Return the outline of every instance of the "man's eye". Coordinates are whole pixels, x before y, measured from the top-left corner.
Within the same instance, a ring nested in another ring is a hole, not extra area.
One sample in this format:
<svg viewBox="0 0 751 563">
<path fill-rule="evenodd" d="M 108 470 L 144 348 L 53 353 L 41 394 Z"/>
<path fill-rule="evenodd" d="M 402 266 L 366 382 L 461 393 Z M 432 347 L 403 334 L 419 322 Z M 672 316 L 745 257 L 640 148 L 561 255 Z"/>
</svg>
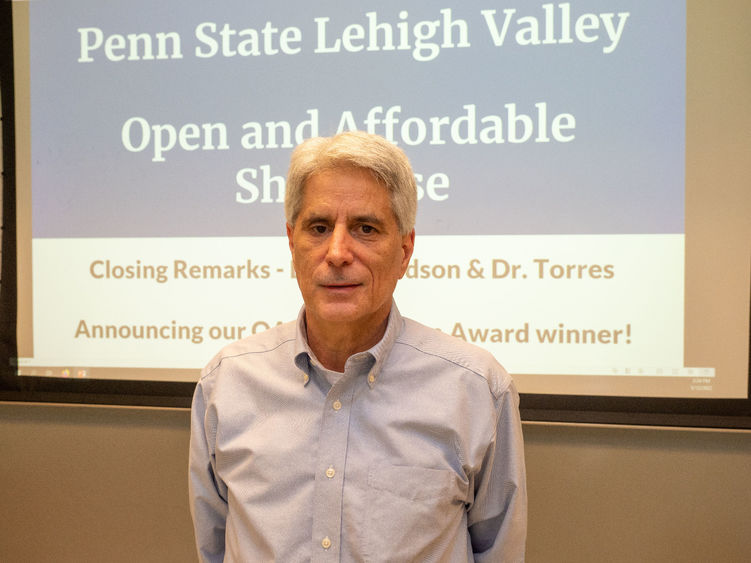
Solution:
<svg viewBox="0 0 751 563">
<path fill-rule="evenodd" d="M 365 224 L 361 226 L 361 231 L 365 234 L 370 234 L 375 232 L 375 228 L 373 226 Z"/>
<path fill-rule="evenodd" d="M 327 230 L 326 226 L 324 225 L 314 225 L 312 228 L 313 232 L 317 234 L 325 234 Z"/>
</svg>

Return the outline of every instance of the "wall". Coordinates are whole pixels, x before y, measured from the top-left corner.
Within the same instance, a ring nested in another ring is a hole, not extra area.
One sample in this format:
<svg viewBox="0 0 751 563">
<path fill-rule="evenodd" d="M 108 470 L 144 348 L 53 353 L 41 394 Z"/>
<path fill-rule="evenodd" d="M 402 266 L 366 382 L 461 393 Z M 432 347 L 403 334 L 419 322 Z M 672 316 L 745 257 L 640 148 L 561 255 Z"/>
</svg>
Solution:
<svg viewBox="0 0 751 563">
<path fill-rule="evenodd" d="M 751 433 L 605 427 L 543 426 L 526 424 L 525 430 L 530 506 L 528 557 L 529 562 L 642 562 L 723 563 L 751 561 Z"/>
<path fill-rule="evenodd" d="M 528 561 L 532 563 L 578 562 L 743 562 L 751 560 L 751 433 L 527 424 L 525 430 L 530 506 Z M 184 410 L 134 409 L 44 405 L 0 404 L 0 509 L 3 519 L 0 529 L 0 561 L 49 562 L 89 561 L 162 563 L 195 561 L 191 526 L 186 497 L 186 478 L 189 413 Z"/>
</svg>

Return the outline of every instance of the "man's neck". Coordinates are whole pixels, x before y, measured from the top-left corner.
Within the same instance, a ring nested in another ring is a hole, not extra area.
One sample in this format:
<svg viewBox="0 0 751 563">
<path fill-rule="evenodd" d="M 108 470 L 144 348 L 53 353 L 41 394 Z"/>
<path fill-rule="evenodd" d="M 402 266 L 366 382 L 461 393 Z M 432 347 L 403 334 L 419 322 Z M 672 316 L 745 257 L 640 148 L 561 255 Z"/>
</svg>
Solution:
<svg viewBox="0 0 751 563">
<path fill-rule="evenodd" d="M 385 318 L 369 323 L 354 324 L 350 323 L 319 323 L 315 320 L 306 317 L 306 324 L 308 345 L 320 363 L 329 370 L 343 372 L 347 360 L 350 356 L 369 349 L 379 342 L 384 335 L 388 322 L 388 314 Z"/>
</svg>

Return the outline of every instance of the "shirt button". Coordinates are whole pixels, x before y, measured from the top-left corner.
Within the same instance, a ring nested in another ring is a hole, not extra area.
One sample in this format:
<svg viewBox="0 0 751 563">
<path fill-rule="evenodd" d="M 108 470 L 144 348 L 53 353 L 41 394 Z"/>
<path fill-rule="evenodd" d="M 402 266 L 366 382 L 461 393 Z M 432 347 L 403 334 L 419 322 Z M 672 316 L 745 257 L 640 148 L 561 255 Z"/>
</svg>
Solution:
<svg viewBox="0 0 751 563">
<path fill-rule="evenodd" d="M 338 411 L 339 410 L 342 408 L 342 404 L 338 399 L 336 400 L 335 400 L 332 406 L 334 410 Z"/>
<path fill-rule="evenodd" d="M 307 384 L 309 380 L 309 376 L 306 374 L 304 374 L 303 380 L 305 384 Z"/>
<path fill-rule="evenodd" d="M 375 377 L 373 374 L 369 374 L 367 379 L 370 384 L 371 382 L 371 384 L 375 382 Z"/>
<path fill-rule="evenodd" d="M 327 536 L 325 537 L 324 537 L 321 543 L 322 547 L 327 550 L 328 549 L 331 547 L 332 543 L 329 537 Z"/>
<path fill-rule="evenodd" d="M 335 476 L 336 472 L 334 468 L 331 466 L 326 470 L 325 474 L 327 478 L 331 479 Z"/>
</svg>

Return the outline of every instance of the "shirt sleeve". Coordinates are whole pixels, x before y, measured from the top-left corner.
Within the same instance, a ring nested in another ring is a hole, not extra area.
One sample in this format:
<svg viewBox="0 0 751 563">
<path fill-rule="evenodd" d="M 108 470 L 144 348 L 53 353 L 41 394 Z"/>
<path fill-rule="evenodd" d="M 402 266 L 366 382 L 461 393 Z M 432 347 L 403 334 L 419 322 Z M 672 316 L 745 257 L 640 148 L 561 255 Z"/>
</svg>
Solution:
<svg viewBox="0 0 751 563">
<path fill-rule="evenodd" d="M 216 477 L 215 468 L 214 446 L 216 430 L 216 418 L 207 411 L 205 390 L 199 381 L 194 394 L 191 412 L 191 430 L 189 460 L 189 500 L 198 554 L 201 562 L 220 562 L 224 560 L 225 544 L 225 531 L 227 512 L 227 495 L 226 486 Z"/>
<path fill-rule="evenodd" d="M 519 411 L 519 396 L 512 382 L 496 401 L 497 420 L 495 438 L 488 449 L 481 469 L 475 480 L 475 498 L 468 512 L 468 525 L 475 562 L 512 563 L 524 562 L 527 524 L 527 496 L 523 441 Z"/>
</svg>

